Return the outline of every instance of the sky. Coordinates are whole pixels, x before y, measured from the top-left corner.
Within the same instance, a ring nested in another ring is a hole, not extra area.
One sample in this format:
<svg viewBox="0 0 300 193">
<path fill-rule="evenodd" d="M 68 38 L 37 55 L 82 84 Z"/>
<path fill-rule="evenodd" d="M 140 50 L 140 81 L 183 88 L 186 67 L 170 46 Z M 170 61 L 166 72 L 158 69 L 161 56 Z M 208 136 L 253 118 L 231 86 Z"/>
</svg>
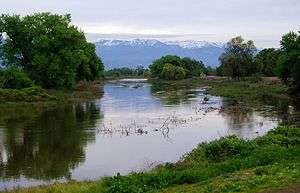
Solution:
<svg viewBox="0 0 300 193">
<path fill-rule="evenodd" d="M 190 0 L 0 0 L 0 13 L 11 14 L 19 14 L 24 15 L 39 12 L 49 12 L 63 14 L 70 13 L 72 16 L 72 23 L 77 26 L 85 32 L 90 41 L 94 41 L 100 38 L 111 39 L 151 38 L 173 40 L 201 40 L 221 42 L 225 42 L 234 36 L 241 35 L 246 39 L 253 39 L 258 47 L 278 47 L 281 36 L 290 31 L 300 31 L 300 0 Z"/>
</svg>

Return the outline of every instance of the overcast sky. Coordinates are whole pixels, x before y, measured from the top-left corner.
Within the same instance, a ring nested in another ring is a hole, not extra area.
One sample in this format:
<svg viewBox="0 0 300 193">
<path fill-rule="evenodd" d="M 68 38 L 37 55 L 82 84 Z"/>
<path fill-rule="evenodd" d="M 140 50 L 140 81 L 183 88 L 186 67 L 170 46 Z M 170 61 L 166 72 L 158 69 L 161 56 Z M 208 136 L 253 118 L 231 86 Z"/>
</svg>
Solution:
<svg viewBox="0 0 300 193">
<path fill-rule="evenodd" d="M 81 28 L 88 36 L 92 40 L 98 37 L 122 38 L 126 37 L 153 38 L 163 39 L 165 38 L 174 39 L 190 39 L 216 41 L 226 41 L 230 38 L 237 35 L 241 35 L 246 39 L 253 39 L 259 47 L 277 46 L 282 34 L 291 31 L 300 30 L 300 0 L 192 0 L 0 0 L 0 13 L 19 14 L 27 14 L 44 11 L 63 14 L 68 13 L 72 15 L 73 23 Z"/>
</svg>

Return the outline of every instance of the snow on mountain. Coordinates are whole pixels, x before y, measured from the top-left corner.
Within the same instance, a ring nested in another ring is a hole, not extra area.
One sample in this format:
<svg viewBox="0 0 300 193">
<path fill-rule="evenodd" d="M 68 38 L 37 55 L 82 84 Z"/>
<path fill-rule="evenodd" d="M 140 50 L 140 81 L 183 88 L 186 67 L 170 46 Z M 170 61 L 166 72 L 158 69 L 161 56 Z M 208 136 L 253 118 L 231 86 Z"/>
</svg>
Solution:
<svg viewBox="0 0 300 193">
<path fill-rule="evenodd" d="M 157 46 L 163 44 L 163 43 L 157 40 L 153 39 L 134 39 L 132 40 L 100 40 L 95 44 L 100 44 L 104 46 L 137 46 Z"/>
<path fill-rule="evenodd" d="M 200 48 L 212 46 L 219 47 L 221 48 L 224 47 L 224 43 L 216 42 L 199 41 L 191 40 L 185 40 L 181 41 L 169 41 L 165 42 L 165 44 L 170 45 L 175 45 L 180 46 L 180 47 L 189 49 Z"/>
<path fill-rule="evenodd" d="M 190 57 L 199 60 L 203 61 L 207 66 L 217 67 L 219 64 L 218 58 L 224 50 L 224 44 L 220 43 L 211 42 L 203 41 L 187 40 L 183 41 L 162 41 L 154 39 L 143 39 L 121 40 L 113 39 L 111 40 L 107 39 L 103 39 L 95 42 L 97 55 L 101 57 L 107 69 L 115 68 L 128 67 L 133 68 L 140 65 L 147 67 L 152 63 L 152 61 L 165 55 L 177 55 L 181 57 Z"/>
<path fill-rule="evenodd" d="M 220 47 L 220 48 L 224 47 L 224 43 L 217 42 L 197 41 L 193 40 L 173 41 L 161 41 L 154 39 L 143 39 L 123 40 L 106 40 L 102 39 L 104 40 L 100 40 L 95 44 L 100 44 L 104 46 L 121 46 L 119 45 L 126 46 L 160 46 L 164 45 L 177 46 L 184 48 L 190 49 L 207 47 L 211 46 Z"/>
</svg>

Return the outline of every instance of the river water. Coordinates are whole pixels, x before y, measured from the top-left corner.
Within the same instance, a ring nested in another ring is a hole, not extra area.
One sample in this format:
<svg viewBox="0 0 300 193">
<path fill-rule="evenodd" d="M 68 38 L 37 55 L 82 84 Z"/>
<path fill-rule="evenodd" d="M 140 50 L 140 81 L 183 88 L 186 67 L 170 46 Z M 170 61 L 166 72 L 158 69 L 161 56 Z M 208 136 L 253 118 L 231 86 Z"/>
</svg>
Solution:
<svg viewBox="0 0 300 193">
<path fill-rule="evenodd" d="M 103 96 L 97 100 L 85 102 L 47 106 L 39 105 L 25 105 L 3 106 L 0 110 L 0 190 L 46 184 L 58 181 L 63 182 L 71 179 L 78 180 L 91 180 L 106 176 L 116 175 L 118 173 L 127 174 L 133 171 L 142 171 L 147 170 L 160 163 L 177 161 L 186 153 L 190 151 L 203 141 L 209 141 L 227 135 L 237 135 L 244 138 L 253 138 L 262 135 L 282 122 L 288 120 L 295 111 L 295 107 L 285 101 L 275 100 L 267 100 L 260 106 L 251 107 L 219 97 L 207 95 L 205 88 L 186 83 L 182 84 L 168 83 L 150 83 L 126 80 L 119 82 L 109 82 L 103 85 Z"/>
</svg>

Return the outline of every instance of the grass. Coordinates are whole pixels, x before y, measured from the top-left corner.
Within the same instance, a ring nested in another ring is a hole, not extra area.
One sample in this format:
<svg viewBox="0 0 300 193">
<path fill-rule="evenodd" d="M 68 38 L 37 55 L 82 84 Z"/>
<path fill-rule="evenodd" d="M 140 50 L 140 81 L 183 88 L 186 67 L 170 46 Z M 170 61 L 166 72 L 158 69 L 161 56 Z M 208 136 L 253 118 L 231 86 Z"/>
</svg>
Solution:
<svg viewBox="0 0 300 193">
<path fill-rule="evenodd" d="M 210 86 L 209 91 L 208 89 L 209 94 L 219 96 L 230 98 L 238 101 L 242 101 L 250 103 L 252 102 L 256 102 L 257 100 L 262 101 L 271 100 L 276 98 L 289 100 L 288 91 L 288 87 L 280 83 L 275 83 L 263 81 L 254 82 L 250 81 L 229 81 L 224 80 L 222 81 L 213 81 L 205 82 Z"/>
<path fill-rule="evenodd" d="M 22 89 L 0 89 L 0 102 L 8 104 L 21 103 L 30 103 L 51 102 L 49 103 L 58 102 L 70 102 L 100 98 L 103 93 L 101 89 L 101 86 L 99 82 L 79 82 L 74 89 L 70 90 L 64 89 L 56 90 L 58 89 L 50 89 L 46 90 L 36 86 Z"/>
<path fill-rule="evenodd" d="M 159 166 L 151 171 L 143 173 L 133 173 L 126 176 L 120 176 L 108 177 L 95 182 L 72 182 L 64 184 L 58 184 L 42 187 L 11 191 L 14 193 L 88 193 L 98 192 L 109 193 L 142 193 L 147 192 L 152 193 L 165 192 L 163 193 L 182 192 L 259 192 L 279 187 L 289 186 L 299 182 L 300 178 L 300 128 L 294 127 L 281 126 L 269 132 L 267 135 L 253 140 L 246 140 L 233 136 L 223 137 L 215 141 L 202 143 L 191 152 L 185 155 L 181 160 L 176 163 L 169 163 Z"/>
<path fill-rule="evenodd" d="M 54 99 L 54 97 L 50 95 L 43 89 L 39 87 L 28 87 L 30 88 L 18 89 L 0 89 L 0 102 L 17 102 L 21 101 L 24 102 L 28 102 L 45 101 Z"/>
</svg>

